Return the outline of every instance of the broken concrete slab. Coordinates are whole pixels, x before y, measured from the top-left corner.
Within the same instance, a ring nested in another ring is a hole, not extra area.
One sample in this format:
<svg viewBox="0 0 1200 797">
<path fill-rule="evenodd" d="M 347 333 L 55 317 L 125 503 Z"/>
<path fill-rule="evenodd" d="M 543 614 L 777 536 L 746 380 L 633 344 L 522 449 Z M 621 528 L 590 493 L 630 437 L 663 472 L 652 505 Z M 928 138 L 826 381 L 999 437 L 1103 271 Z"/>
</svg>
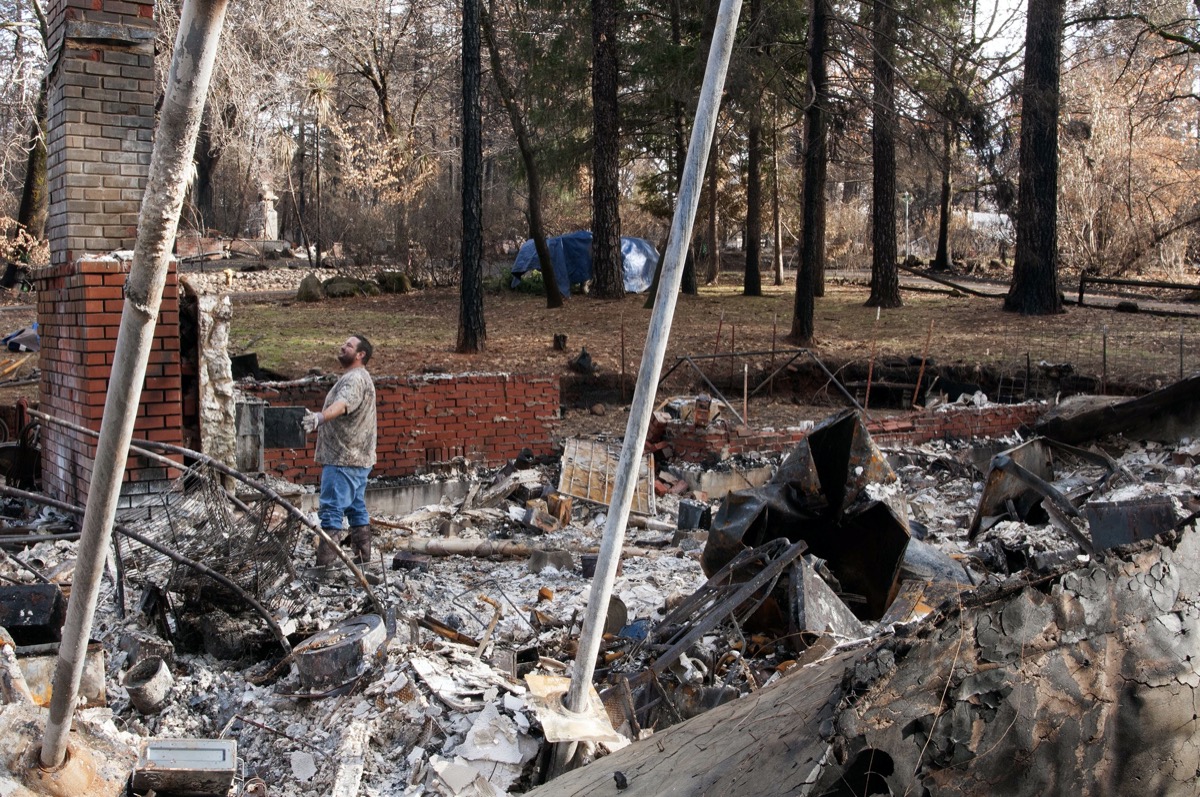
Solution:
<svg viewBox="0 0 1200 797">
<path fill-rule="evenodd" d="M 117 730 L 108 709 L 84 709 L 76 712 L 68 749 L 69 761 L 89 761 L 88 766 L 81 771 L 69 764 L 61 773 L 45 773 L 40 770 L 38 754 L 44 733 L 46 710 L 30 704 L 8 704 L 0 707 L 0 786 L 0 790 L 8 797 L 37 797 L 55 793 L 51 788 L 68 788 L 62 794 L 85 794 L 89 797 L 117 797 L 124 794 L 137 756 L 137 749 L 129 744 L 128 735 Z"/>
<path fill-rule="evenodd" d="M 769 464 L 743 465 L 728 460 L 718 468 L 708 469 L 695 468 L 681 465 L 679 469 L 690 490 L 706 494 L 711 500 L 718 500 L 734 492 L 761 486 L 767 483 L 775 473 L 775 466 Z"/>
</svg>

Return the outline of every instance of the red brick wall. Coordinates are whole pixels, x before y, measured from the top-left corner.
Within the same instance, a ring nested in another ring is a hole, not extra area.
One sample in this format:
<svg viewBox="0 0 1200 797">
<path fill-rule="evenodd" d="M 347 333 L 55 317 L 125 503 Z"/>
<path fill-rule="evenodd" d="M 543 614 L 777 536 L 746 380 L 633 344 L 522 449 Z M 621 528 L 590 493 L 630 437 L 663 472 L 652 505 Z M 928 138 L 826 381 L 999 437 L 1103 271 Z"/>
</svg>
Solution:
<svg viewBox="0 0 1200 797">
<path fill-rule="evenodd" d="M 918 444 L 939 439 L 965 439 L 998 437 L 1010 434 L 1022 426 L 1031 426 L 1045 410 L 1045 405 L 1037 402 L 1015 405 L 993 405 L 982 408 L 964 407 L 922 410 L 907 415 L 869 420 L 866 426 L 877 444 Z M 686 422 L 672 421 L 655 434 L 655 427 L 651 427 L 650 442 L 671 447 L 674 456 L 686 461 L 698 462 L 754 452 L 768 453 L 788 451 L 806 435 L 807 429 L 799 428 L 767 430 L 716 423 L 706 428 L 697 428 Z"/>
<path fill-rule="evenodd" d="M 981 408 L 969 407 L 956 407 L 929 409 L 908 415 L 880 419 L 867 423 L 867 429 L 878 444 L 917 444 L 939 439 L 968 439 L 1002 437 L 1026 426 L 1031 426 L 1048 408 L 1043 402 L 1029 402 L 1015 405 L 992 405 Z"/>
<path fill-rule="evenodd" d="M 98 431 L 103 413 L 124 302 L 125 267 L 115 259 L 94 258 L 39 270 L 36 275 L 39 330 L 41 337 L 41 377 L 39 409 L 52 416 Z M 174 268 L 168 274 L 142 394 L 134 436 L 181 445 L 181 404 L 178 295 Z M 95 454 L 95 438 L 54 424 L 44 424 L 41 431 L 43 488 L 48 494 L 69 502 L 85 502 Z M 132 456 L 127 464 L 126 481 L 154 481 L 175 476 L 156 463 L 146 463 Z"/>
<path fill-rule="evenodd" d="M 552 434 L 560 415 L 560 390 L 558 377 L 532 375 L 474 374 L 415 377 L 376 377 L 378 430 L 377 459 L 372 476 L 397 477 L 425 473 L 432 464 L 462 456 L 475 463 L 499 465 L 515 457 L 526 447 L 536 455 L 550 454 L 554 448 Z M 320 471 L 312 458 L 315 438 L 311 436 L 306 449 L 268 449 L 264 455 L 267 470 L 297 482 L 316 482 Z M 258 386 L 249 392 L 275 406 L 301 406 L 319 410 L 333 381 L 329 380 L 285 388 Z"/>
</svg>

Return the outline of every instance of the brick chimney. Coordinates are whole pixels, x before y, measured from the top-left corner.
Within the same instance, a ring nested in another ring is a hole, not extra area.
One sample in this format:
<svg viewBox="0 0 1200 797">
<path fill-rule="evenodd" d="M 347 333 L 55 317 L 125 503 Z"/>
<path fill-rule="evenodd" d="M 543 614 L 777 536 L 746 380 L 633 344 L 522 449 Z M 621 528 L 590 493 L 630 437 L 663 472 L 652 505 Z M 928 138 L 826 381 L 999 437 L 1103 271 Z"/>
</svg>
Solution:
<svg viewBox="0 0 1200 797">
<path fill-rule="evenodd" d="M 39 329 L 42 338 L 40 410 L 98 432 L 124 301 L 123 288 L 130 261 L 110 256 L 112 251 L 132 249 L 151 157 L 155 106 L 154 42 L 156 34 L 153 2 L 118 0 L 51 0 L 47 7 L 50 32 L 48 159 L 50 266 L 36 274 Z M 180 353 L 176 274 L 172 267 L 164 294 L 134 436 L 176 443 L 181 442 Z M 41 431 L 43 489 L 52 496 L 78 504 L 85 503 L 95 452 L 95 438 L 47 423 Z M 171 475 L 166 468 L 130 457 L 125 495 L 144 493 Z"/>
</svg>

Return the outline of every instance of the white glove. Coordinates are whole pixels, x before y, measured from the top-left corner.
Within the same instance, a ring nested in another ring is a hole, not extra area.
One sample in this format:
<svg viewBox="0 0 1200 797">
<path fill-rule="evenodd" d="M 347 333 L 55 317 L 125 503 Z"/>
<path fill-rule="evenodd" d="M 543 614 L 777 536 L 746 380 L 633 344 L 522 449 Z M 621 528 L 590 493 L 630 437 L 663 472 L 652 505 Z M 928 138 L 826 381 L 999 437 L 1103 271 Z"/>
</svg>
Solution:
<svg viewBox="0 0 1200 797">
<path fill-rule="evenodd" d="M 306 410 L 301 422 L 302 427 L 306 433 L 311 433 L 317 429 L 321 423 L 322 417 L 320 414 Z"/>
</svg>

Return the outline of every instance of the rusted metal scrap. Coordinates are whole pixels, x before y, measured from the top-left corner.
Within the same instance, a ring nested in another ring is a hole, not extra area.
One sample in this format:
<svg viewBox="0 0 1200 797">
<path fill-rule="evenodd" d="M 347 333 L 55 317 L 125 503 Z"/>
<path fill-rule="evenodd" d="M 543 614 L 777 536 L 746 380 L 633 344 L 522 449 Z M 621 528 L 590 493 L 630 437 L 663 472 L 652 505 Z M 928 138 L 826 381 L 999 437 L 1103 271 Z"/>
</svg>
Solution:
<svg viewBox="0 0 1200 797">
<path fill-rule="evenodd" d="M 1200 430 L 1200 374 L 1196 374 L 1146 395 L 1100 408 L 1088 410 L 1072 415 L 1064 413 L 1052 413 L 1036 426 L 1037 433 L 1064 443 L 1080 443 L 1119 433 L 1131 438 L 1173 442 L 1185 436 L 1195 437 Z"/>
<path fill-rule="evenodd" d="M 1003 518 L 1038 521 L 1035 510 L 1049 511 L 1043 501 L 1049 501 L 1063 516 L 1080 517 L 1079 505 L 1096 490 L 1104 486 L 1118 471 L 1116 463 L 1104 454 L 1085 450 L 1044 438 L 1037 438 L 998 453 L 992 458 L 985 476 L 983 493 L 968 531 L 968 539 L 973 540 L 978 533 Z M 1053 454 L 1056 450 L 1076 456 L 1106 469 L 1106 473 L 1094 485 L 1074 496 L 1066 496 L 1051 483 L 1055 477 Z M 1092 542 L 1076 532 L 1071 524 L 1059 524 L 1075 538 L 1085 552 L 1092 553 Z"/>
<path fill-rule="evenodd" d="M 1147 496 L 1136 500 L 1107 502 L 1101 501 L 1090 502 L 1083 507 L 1094 548 L 1100 550 L 1151 538 L 1174 528 L 1177 522 L 1175 501 L 1168 496 Z"/>
<path fill-rule="evenodd" d="M 780 538 L 752 551 L 744 552 L 711 578 L 704 586 L 667 615 L 648 639 L 650 645 L 665 645 L 665 651 L 658 655 L 644 677 L 660 675 L 698 640 L 735 614 L 743 624 L 752 612 L 767 599 L 770 591 L 769 585 L 779 578 L 790 564 L 805 551 L 807 545 L 803 541 L 788 545 Z M 732 577 L 743 570 L 754 574 L 743 582 L 735 582 Z"/>
</svg>

